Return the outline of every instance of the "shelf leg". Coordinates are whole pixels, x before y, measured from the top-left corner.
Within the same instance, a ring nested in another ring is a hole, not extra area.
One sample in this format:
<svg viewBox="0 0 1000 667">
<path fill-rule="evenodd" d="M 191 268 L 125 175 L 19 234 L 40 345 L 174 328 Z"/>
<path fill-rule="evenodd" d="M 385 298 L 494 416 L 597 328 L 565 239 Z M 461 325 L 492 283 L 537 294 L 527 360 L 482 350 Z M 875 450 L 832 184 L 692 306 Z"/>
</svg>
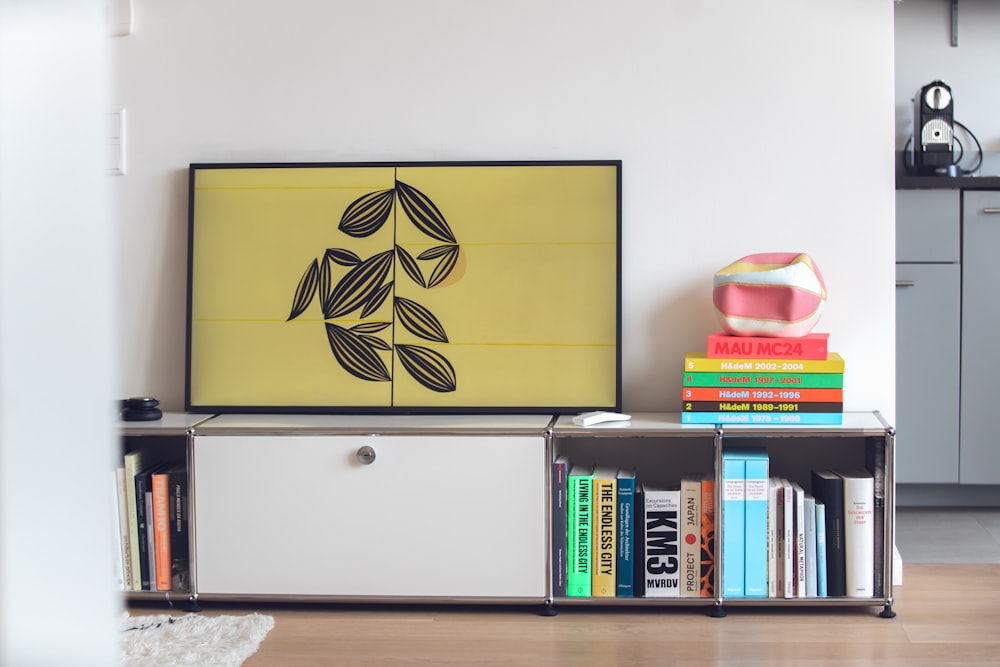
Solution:
<svg viewBox="0 0 1000 667">
<path fill-rule="evenodd" d="M 201 612 L 202 608 L 196 596 L 189 596 L 186 607 L 186 611 L 193 612 Z"/>
<path fill-rule="evenodd" d="M 880 618 L 890 619 L 896 617 L 896 612 L 892 608 L 892 603 L 887 603 L 884 607 L 883 611 L 878 614 Z"/>
<path fill-rule="evenodd" d="M 713 618 L 723 618 L 727 616 L 727 613 L 723 605 L 720 603 L 714 605 L 708 615 Z"/>
<path fill-rule="evenodd" d="M 555 617 L 558 613 L 555 609 L 553 600 L 549 599 L 543 603 L 542 607 L 539 611 L 539 615 L 545 617 Z"/>
</svg>

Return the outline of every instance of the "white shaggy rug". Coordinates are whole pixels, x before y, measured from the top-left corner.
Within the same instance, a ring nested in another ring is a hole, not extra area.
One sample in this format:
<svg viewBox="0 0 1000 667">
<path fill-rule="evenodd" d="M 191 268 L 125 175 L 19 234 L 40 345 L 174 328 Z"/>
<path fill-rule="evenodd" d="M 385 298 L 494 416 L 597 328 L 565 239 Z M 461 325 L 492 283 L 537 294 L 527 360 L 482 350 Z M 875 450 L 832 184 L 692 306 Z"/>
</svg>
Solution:
<svg viewBox="0 0 1000 667">
<path fill-rule="evenodd" d="M 241 616 L 209 616 L 193 613 L 180 616 L 161 615 L 143 616 L 124 616 L 121 623 L 123 664 L 127 667 L 158 667 L 166 665 L 196 665 L 206 667 L 238 667 L 257 650 L 263 640 L 274 625 L 274 617 L 256 614 Z"/>
</svg>

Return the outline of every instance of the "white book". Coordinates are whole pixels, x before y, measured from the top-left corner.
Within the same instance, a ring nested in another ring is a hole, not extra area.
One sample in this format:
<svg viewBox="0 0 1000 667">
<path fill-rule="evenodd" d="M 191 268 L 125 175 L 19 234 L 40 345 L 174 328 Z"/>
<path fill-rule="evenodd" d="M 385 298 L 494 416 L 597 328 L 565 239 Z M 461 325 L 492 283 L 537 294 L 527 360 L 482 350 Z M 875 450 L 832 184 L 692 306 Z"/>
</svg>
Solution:
<svg viewBox="0 0 1000 667">
<path fill-rule="evenodd" d="M 112 575 L 113 587 L 117 590 L 124 590 L 126 577 L 124 561 L 125 556 L 128 551 L 127 547 L 128 541 L 123 532 L 127 527 L 124 505 L 124 467 L 115 469 L 112 474 L 113 510 L 113 564 Z"/>
<path fill-rule="evenodd" d="M 806 597 L 806 559 L 805 536 L 805 516 L 804 489 L 795 482 L 791 483 L 794 496 L 794 504 L 793 508 L 794 516 L 795 572 L 795 597 Z"/>
<path fill-rule="evenodd" d="M 816 531 L 816 503 L 813 496 L 806 494 L 804 498 L 805 551 L 806 593 L 807 597 L 817 597 L 817 554 Z"/>
<path fill-rule="evenodd" d="M 795 527 L 794 520 L 794 493 L 790 482 L 786 479 L 782 479 L 783 503 L 783 512 L 782 521 L 783 535 L 782 539 L 783 547 L 783 581 L 784 589 L 783 598 L 795 598 L 796 567 Z"/>
<path fill-rule="evenodd" d="M 768 540 L 767 544 L 768 556 L 768 597 L 776 597 L 783 596 L 783 583 L 781 579 L 782 569 L 779 565 L 782 558 L 781 549 L 781 531 L 780 520 L 783 509 L 783 493 L 780 478 L 772 477 L 769 479 L 768 496 Z"/>
<path fill-rule="evenodd" d="M 844 518 L 846 593 L 847 597 L 872 597 L 874 592 L 874 479 L 870 472 L 862 470 L 839 473 L 844 482 Z"/>
<path fill-rule="evenodd" d="M 680 488 L 667 489 L 650 487 L 643 485 L 645 530 L 644 537 L 645 597 L 680 597 L 680 543 L 681 519 Z"/>
<path fill-rule="evenodd" d="M 701 597 L 701 482 L 703 475 L 699 474 L 683 474 L 681 481 L 680 496 L 682 515 L 681 556 L 681 596 L 692 597 Z"/>
</svg>

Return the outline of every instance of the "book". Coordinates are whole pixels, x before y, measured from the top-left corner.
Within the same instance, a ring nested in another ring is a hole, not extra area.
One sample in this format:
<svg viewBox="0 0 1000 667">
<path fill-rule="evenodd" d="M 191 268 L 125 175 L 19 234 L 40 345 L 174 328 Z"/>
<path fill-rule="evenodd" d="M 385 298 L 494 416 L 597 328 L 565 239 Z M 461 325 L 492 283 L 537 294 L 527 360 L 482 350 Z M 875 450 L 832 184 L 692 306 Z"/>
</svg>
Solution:
<svg viewBox="0 0 1000 667">
<path fill-rule="evenodd" d="M 813 332 L 802 336 L 790 337 L 744 336 L 728 334 L 723 332 L 715 332 L 706 337 L 706 355 L 710 358 L 756 358 L 779 359 L 802 359 L 823 360 L 827 359 L 829 334 Z"/>
<path fill-rule="evenodd" d="M 874 477 L 865 470 L 840 472 L 843 482 L 844 504 L 845 577 L 847 597 L 872 597 L 874 593 Z"/>
<path fill-rule="evenodd" d="M 765 387 L 730 387 L 709 386 L 705 387 L 682 387 L 682 401 L 738 401 L 742 400 L 759 401 L 771 401 L 828 402 L 843 403 L 843 388 Z"/>
<path fill-rule="evenodd" d="M 844 507 L 843 480 L 831 470 L 811 470 L 811 494 L 825 506 L 825 522 L 827 581 L 827 594 L 832 597 L 841 597 L 846 596 L 844 526 Z"/>
<path fill-rule="evenodd" d="M 797 413 L 775 412 L 709 412 L 681 412 L 682 423 L 689 424 L 729 424 L 752 425 L 839 425 L 843 423 L 843 412 L 814 413 L 802 412 Z"/>
<path fill-rule="evenodd" d="M 568 545 L 567 596 L 578 597 L 587 597 L 591 595 L 592 586 L 591 577 L 592 538 L 591 534 L 592 468 L 574 464 L 570 470 L 568 477 Z"/>
<path fill-rule="evenodd" d="M 702 474 L 687 473 L 682 475 L 680 488 L 681 518 L 681 596 L 690 597 L 701 597 L 701 518 Z"/>
<path fill-rule="evenodd" d="M 646 597 L 677 597 L 680 593 L 680 530 L 681 513 L 679 488 L 662 488 L 643 485 L 644 511 L 644 585 Z"/>
<path fill-rule="evenodd" d="M 817 597 L 827 597 L 827 572 L 826 549 L 826 534 L 825 530 L 826 520 L 825 504 L 817 499 L 815 503 L 816 517 L 815 521 L 816 531 L 816 563 Z"/>
<path fill-rule="evenodd" d="M 750 598 L 767 597 L 768 589 L 767 526 L 769 462 L 767 451 L 763 449 L 737 449 L 745 461 L 745 471 L 744 530 L 745 536 L 744 559 L 744 596 Z"/>
<path fill-rule="evenodd" d="M 701 387 L 760 387 L 783 388 L 797 387 L 808 388 L 843 388 L 844 373 L 782 373 L 760 372 L 688 372 L 683 375 L 682 386 Z"/>
<path fill-rule="evenodd" d="M 701 597 L 714 597 L 715 591 L 715 478 L 713 473 L 705 473 L 701 483 L 702 494 L 701 507 L 701 576 Z"/>
<path fill-rule="evenodd" d="M 632 597 L 636 594 L 634 590 L 635 546 L 635 523 L 636 519 L 635 498 L 635 471 L 619 470 L 617 480 L 617 531 L 616 597 Z"/>
<path fill-rule="evenodd" d="M 186 466 L 179 464 L 170 468 L 167 472 L 168 477 L 170 534 L 171 578 L 171 591 L 191 592 L 190 579 L 189 536 L 188 530 L 189 520 L 188 477 Z"/>
<path fill-rule="evenodd" d="M 722 572 L 722 597 L 745 597 L 745 513 L 744 513 L 746 461 L 737 456 L 730 450 L 724 450 L 722 457 L 721 530 L 720 548 Z"/>
<path fill-rule="evenodd" d="M 154 550 L 150 548 L 150 542 L 148 538 L 152 515 L 146 500 L 147 493 L 151 491 L 151 478 L 154 471 L 158 470 L 163 466 L 155 465 L 135 474 L 133 482 L 135 486 L 136 514 L 140 579 L 140 586 L 137 590 L 155 590 L 153 583 L 156 579 L 151 574 L 153 566 L 151 562 L 154 557 Z"/>
<path fill-rule="evenodd" d="M 783 489 L 780 478 L 771 476 L 768 481 L 768 520 L 767 531 L 768 597 L 783 597 L 784 588 L 783 579 L 783 546 L 781 542 L 782 530 L 781 520 L 783 516 Z"/>
<path fill-rule="evenodd" d="M 156 590 L 156 579 L 155 554 L 156 552 L 154 522 L 151 518 L 154 516 L 152 486 L 151 479 L 148 489 L 145 493 L 146 516 L 147 516 L 145 540 L 147 545 L 147 552 L 150 556 L 148 562 L 149 590 Z"/>
<path fill-rule="evenodd" d="M 634 550 L 633 583 L 633 597 L 645 597 L 645 499 L 642 485 L 636 483 L 634 494 Z"/>
<path fill-rule="evenodd" d="M 806 597 L 817 597 L 816 540 L 816 500 L 810 495 L 805 493 L 804 498 L 805 574 Z"/>
<path fill-rule="evenodd" d="M 552 541 L 552 585 L 554 597 L 566 597 L 566 591 L 568 535 L 567 531 L 568 519 L 568 507 L 567 498 L 568 486 L 567 477 L 569 470 L 569 459 L 565 456 L 557 456 L 552 464 L 551 475 L 551 519 Z"/>
<path fill-rule="evenodd" d="M 140 512 L 137 500 L 135 480 L 137 475 L 146 473 L 155 466 L 164 464 L 168 459 L 166 453 L 160 450 L 148 448 L 141 448 L 127 452 L 124 456 L 124 464 L 126 483 L 126 502 L 129 524 L 129 531 L 131 574 L 128 590 L 143 590 L 142 571 L 141 564 L 148 556 L 142 556 L 141 535 L 143 534 L 138 525 Z"/>
<path fill-rule="evenodd" d="M 795 548 L 794 552 L 795 582 L 795 597 L 806 597 L 806 572 L 805 515 L 805 493 L 803 487 L 794 482 L 790 482 L 793 495 L 794 539 Z"/>
<path fill-rule="evenodd" d="M 735 401 L 730 400 L 718 401 L 695 401 L 688 400 L 682 401 L 682 412 L 729 412 L 752 413 L 843 413 L 843 402 L 772 401 L 758 400 L 752 399 Z"/>
<path fill-rule="evenodd" d="M 617 525 L 617 468 L 598 467 L 593 471 L 592 526 L 593 541 L 592 564 L 592 586 L 591 595 L 595 597 L 615 597 L 617 585 L 616 570 L 617 551 L 616 547 Z"/>
<path fill-rule="evenodd" d="M 874 561 L 875 565 L 874 576 L 874 595 L 878 597 L 884 596 L 884 589 L 885 533 L 884 523 L 885 515 L 885 443 L 872 439 L 866 439 L 866 468 L 874 477 Z"/>
<path fill-rule="evenodd" d="M 152 473 L 153 526 L 155 541 L 155 566 L 156 570 L 155 591 L 168 591 L 172 589 L 171 572 L 171 551 L 169 509 L 170 502 L 169 493 L 169 475 L 165 472 L 156 472 Z"/>
<path fill-rule="evenodd" d="M 122 590 L 128 590 L 131 582 L 131 553 L 129 533 L 129 521 L 126 497 L 126 479 L 125 470 L 123 466 L 114 469 L 116 523 L 117 527 L 113 534 L 117 544 L 115 560 L 120 564 L 116 569 L 121 580 L 120 586 Z"/>
<path fill-rule="evenodd" d="M 800 360 L 755 358 L 751 359 L 735 358 L 710 358 L 703 352 L 694 351 L 684 354 L 684 372 L 712 372 L 735 371 L 785 373 L 843 373 L 845 369 L 845 363 L 843 358 L 839 353 L 830 352 L 826 360 Z"/>
<path fill-rule="evenodd" d="M 781 539 L 782 545 L 782 576 L 783 592 L 781 597 L 792 598 L 796 596 L 797 569 L 796 564 L 797 560 L 796 556 L 794 512 L 795 505 L 794 494 L 791 483 L 786 479 L 782 477 L 780 494 L 782 501 L 781 516 L 782 535 Z"/>
<path fill-rule="evenodd" d="M 810 333 L 803 336 L 789 337 L 740 336 L 716 332 L 707 336 L 706 347 L 706 356 L 710 358 L 748 358 L 825 360 L 828 356 L 829 333 Z"/>
</svg>

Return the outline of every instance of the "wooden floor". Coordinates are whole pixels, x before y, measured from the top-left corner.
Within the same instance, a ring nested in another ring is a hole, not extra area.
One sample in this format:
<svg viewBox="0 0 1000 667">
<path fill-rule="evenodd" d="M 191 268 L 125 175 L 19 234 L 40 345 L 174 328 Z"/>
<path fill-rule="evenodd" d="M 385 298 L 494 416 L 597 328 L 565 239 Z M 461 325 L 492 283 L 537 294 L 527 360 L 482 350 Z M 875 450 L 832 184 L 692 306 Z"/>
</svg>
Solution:
<svg viewBox="0 0 1000 667">
<path fill-rule="evenodd" d="M 526 667 L 580 665 L 607 667 L 654 665 L 661 667 L 709 667 L 715 665 L 750 667 L 977 666 L 1000 666 L 1000 564 L 907 564 L 903 586 L 894 588 L 896 618 L 878 618 L 881 607 L 730 608 L 726 618 L 710 618 L 700 608 L 560 607 L 556 617 L 541 617 L 530 607 L 301 605 L 297 606 L 204 604 L 206 614 L 262 612 L 275 616 L 275 626 L 254 656 L 244 663 L 245 667 L 390 666 L 485 666 Z M 133 605 L 132 614 L 154 607 Z"/>
</svg>

